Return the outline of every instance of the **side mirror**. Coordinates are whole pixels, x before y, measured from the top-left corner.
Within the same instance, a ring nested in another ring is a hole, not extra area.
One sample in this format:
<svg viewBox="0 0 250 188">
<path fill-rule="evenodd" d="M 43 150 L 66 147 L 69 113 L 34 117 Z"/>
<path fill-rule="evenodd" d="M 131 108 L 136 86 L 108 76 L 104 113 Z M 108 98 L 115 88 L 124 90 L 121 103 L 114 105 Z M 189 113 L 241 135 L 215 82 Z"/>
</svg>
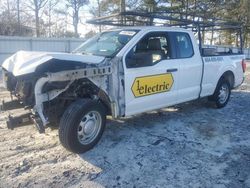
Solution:
<svg viewBox="0 0 250 188">
<path fill-rule="evenodd" d="M 145 62 L 143 57 L 138 54 L 135 54 L 134 60 L 135 58 L 135 64 L 138 65 L 143 65 Z"/>
<path fill-rule="evenodd" d="M 141 53 L 135 53 L 132 51 L 130 51 L 127 56 L 126 59 L 127 66 L 130 68 L 142 67 L 151 66 L 153 65 L 153 55 L 150 53 L 143 52 Z"/>
<path fill-rule="evenodd" d="M 144 62 L 143 64 L 144 61 L 142 57 L 140 57 L 140 55 L 132 53 L 131 53 L 129 54 L 128 55 L 126 59 L 127 65 L 127 66 L 131 68 L 139 67 L 143 66 Z"/>
</svg>

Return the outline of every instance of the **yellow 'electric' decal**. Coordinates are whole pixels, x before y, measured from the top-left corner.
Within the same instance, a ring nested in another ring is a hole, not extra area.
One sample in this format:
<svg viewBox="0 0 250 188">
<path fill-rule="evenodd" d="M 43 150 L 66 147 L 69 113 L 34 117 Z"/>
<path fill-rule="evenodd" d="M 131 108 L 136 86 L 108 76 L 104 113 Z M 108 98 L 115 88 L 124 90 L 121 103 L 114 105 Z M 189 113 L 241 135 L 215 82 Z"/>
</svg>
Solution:
<svg viewBox="0 0 250 188">
<path fill-rule="evenodd" d="M 135 78 L 131 89 L 135 97 L 140 97 L 155 94 L 170 91 L 171 88 L 174 82 L 173 78 L 171 73 L 165 73 L 167 74 L 151 75 L 152 76 L 139 77 Z"/>
</svg>

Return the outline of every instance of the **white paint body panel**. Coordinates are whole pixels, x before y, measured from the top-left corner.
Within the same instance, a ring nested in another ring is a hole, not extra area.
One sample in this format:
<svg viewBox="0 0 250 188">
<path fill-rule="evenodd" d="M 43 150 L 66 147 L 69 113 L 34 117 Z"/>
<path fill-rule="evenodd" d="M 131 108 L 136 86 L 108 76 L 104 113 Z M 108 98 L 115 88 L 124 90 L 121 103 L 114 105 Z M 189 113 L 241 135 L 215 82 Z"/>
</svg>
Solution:
<svg viewBox="0 0 250 188">
<path fill-rule="evenodd" d="M 219 56 L 205 57 L 203 58 L 204 62 L 204 74 L 202 88 L 201 97 L 203 97 L 208 96 L 213 94 L 216 88 L 217 83 L 220 78 L 225 72 L 229 71 L 233 72 L 235 79 L 234 87 L 238 86 L 242 83 L 244 78 L 244 74 L 242 68 L 242 59 L 244 59 L 244 55 L 229 55 L 227 56 Z"/>
<path fill-rule="evenodd" d="M 192 32 L 188 32 L 190 37 L 193 44 L 193 48 L 194 52 L 193 56 L 189 58 L 177 59 L 174 60 L 180 63 L 180 73 L 179 82 L 180 84 L 178 88 L 178 100 L 175 104 L 192 100 L 197 99 L 199 96 L 201 79 L 202 75 L 202 60 L 200 54 L 198 45 L 195 43 L 196 39 L 194 37 Z"/>
<path fill-rule="evenodd" d="M 89 55 L 84 55 L 67 53 L 49 52 L 34 52 L 20 51 L 10 57 L 3 62 L 2 67 L 9 72 L 11 72 L 14 76 L 18 76 L 27 74 L 35 72 L 35 69 L 40 65 L 54 58 L 55 59 L 69 61 L 77 61 L 89 64 L 94 63 L 99 63 L 104 60 L 104 57 Z"/>
<path fill-rule="evenodd" d="M 138 77 L 143 77 L 147 76 L 163 74 L 166 73 L 167 69 L 171 69 L 175 68 L 179 69 L 179 64 L 174 62 L 174 60 L 164 60 L 151 67 L 132 68 L 125 71 L 125 101 L 126 107 L 125 112 L 127 116 L 140 113 L 140 112 L 144 111 L 148 111 L 161 108 L 170 105 L 174 104 L 178 99 L 178 93 L 179 81 L 178 76 L 179 78 L 179 72 L 176 72 L 172 73 L 172 75 L 174 82 L 172 86 L 170 91 L 151 95 L 136 98 L 133 94 L 131 88 L 133 84 L 135 79 Z"/>
</svg>

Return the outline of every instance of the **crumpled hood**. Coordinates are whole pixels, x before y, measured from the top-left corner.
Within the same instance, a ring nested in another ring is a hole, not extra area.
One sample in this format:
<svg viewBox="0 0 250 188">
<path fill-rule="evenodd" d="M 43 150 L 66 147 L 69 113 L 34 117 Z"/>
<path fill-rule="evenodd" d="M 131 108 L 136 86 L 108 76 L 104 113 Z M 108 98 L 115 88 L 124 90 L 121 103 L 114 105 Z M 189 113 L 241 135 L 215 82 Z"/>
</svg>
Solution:
<svg viewBox="0 0 250 188">
<path fill-rule="evenodd" d="M 20 51 L 5 60 L 1 66 L 9 72 L 11 72 L 14 76 L 18 76 L 35 72 L 37 66 L 38 66 L 52 59 L 81 62 L 87 64 L 97 64 L 101 62 L 105 59 L 104 57 L 89 55 L 73 54 L 69 53 L 51 52 L 36 52 L 24 51 Z"/>
</svg>

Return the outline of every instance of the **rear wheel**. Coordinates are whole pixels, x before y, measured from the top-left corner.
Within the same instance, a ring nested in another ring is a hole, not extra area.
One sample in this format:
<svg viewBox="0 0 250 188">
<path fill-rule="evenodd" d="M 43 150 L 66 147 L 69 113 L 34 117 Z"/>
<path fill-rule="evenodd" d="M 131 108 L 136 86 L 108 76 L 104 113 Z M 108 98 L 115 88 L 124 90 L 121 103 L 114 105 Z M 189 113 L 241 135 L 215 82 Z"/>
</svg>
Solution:
<svg viewBox="0 0 250 188">
<path fill-rule="evenodd" d="M 223 108 L 228 102 L 230 98 L 231 92 L 231 87 L 229 81 L 225 80 L 226 79 L 221 79 L 218 84 L 215 91 L 214 95 L 211 97 L 209 98 L 212 99 L 215 103 L 217 108 Z"/>
<path fill-rule="evenodd" d="M 82 153 L 88 151 L 96 145 L 100 139 L 103 133 L 105 127 L 106 119 L 106 111 L 104 107 L 101 102 L 87 99 L 80 99 L 71 104 L 66 110 L 63 115 L 60 121 L 59 130 L 59 137 L 60 141 L 65 148 L 73 152 L 78 153 Z"/>
</svg>

